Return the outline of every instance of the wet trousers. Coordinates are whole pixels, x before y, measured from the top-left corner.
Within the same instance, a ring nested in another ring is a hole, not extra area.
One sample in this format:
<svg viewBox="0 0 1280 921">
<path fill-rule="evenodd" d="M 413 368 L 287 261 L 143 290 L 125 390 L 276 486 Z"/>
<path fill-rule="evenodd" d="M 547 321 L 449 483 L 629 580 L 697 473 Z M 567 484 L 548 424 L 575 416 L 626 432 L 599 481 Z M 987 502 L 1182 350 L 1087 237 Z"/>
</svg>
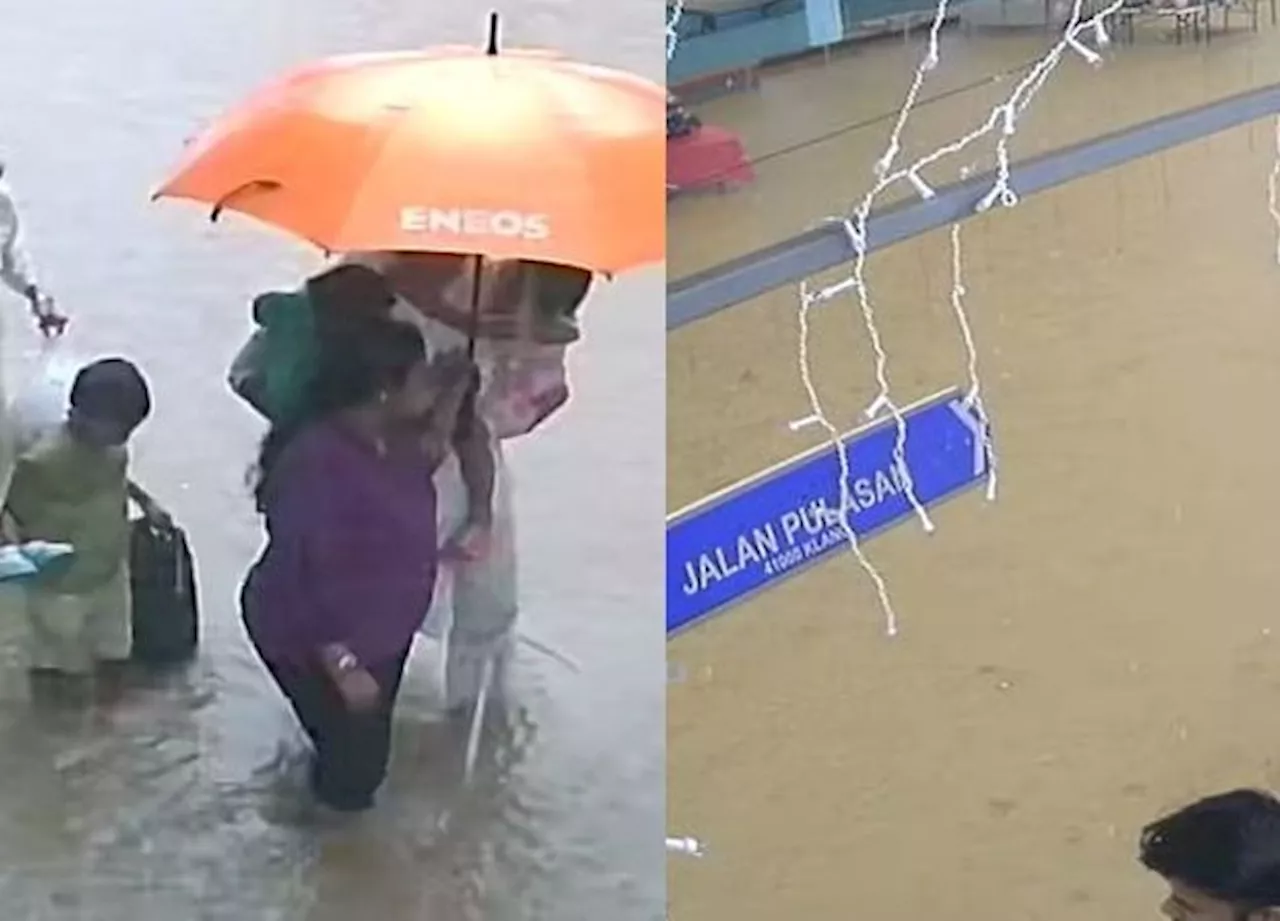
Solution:
<svg viewBox="0 0 1280 921">
<path fill-rule="evenodd" d="M 349 709 L 329 676 L 317 665 L 313 667 L 264 661 L 265 665 L 291 706 L 314 749 L 310 780 L 313 795 L 324 805 L 343 812 L 363 811 L 373 806 L 376 793 L 385 780 L 390 760 L 392 716 L 409 651 L 408 647 L 394 658 L 366 667 L 382 690 L 379 704 L 371 711 L 356 713 Z"/>
</svg>

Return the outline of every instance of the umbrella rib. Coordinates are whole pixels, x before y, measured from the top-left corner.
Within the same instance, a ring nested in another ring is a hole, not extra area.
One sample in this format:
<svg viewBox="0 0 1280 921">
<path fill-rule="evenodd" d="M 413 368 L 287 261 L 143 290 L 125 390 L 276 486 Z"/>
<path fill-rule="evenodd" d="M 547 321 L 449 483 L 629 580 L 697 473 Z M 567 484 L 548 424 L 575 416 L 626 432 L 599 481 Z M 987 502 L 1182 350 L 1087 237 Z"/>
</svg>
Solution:
<svg viewBox="0 0 1280 921">
<path fill-rule="evenodd" d="M 243 183 L 225 194 L 213 205 L 209 219 L 211 223 L 216 223 L 226 208 L 232 205 L 234 199 L 245 193 L 253 191 L 272 191 L 279 190 L 281 186 L 277 180 L 265 180 L 255 179 Z"/>
</svg>

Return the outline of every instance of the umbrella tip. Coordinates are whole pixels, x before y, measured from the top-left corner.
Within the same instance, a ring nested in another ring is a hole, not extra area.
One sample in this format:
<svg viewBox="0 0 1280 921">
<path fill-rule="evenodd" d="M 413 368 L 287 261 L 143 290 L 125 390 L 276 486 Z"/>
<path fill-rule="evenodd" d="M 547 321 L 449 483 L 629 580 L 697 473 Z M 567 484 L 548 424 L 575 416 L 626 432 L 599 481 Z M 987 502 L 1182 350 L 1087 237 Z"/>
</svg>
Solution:
<svg viewBox="0 0 1280 921">
<path fill-rule="evenodd" d="M 491 10 L 488 17 L 488 30 L 485 55 L 492 56 L 498 55 L 499 28 L 499 13 L 495 10 Z"/>
</svg>

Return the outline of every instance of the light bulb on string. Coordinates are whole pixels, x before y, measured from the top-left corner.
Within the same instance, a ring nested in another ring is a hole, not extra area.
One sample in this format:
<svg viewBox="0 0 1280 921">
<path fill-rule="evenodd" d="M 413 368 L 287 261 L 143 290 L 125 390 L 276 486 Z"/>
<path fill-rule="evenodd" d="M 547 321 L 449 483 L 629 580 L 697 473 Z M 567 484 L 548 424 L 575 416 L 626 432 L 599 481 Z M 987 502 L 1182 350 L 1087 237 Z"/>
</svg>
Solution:
<svg viewBox="0 0 1280 921">
<path fill-rule="evenodd" d="M 811 421 L 818 422 L 828 434 L 840 460 L 841 523 L 860 563 L 874 578 L 891 636 L 897 632 L 896 619 L 881 577 L 865 557 L 847 520 L 849 457 L 838 430 L 827 417 L 813 383 L 808 354 L 808 314 L 813 306 L 851 290 L 856 293 L 864 322 L 876 356 L 876 377 L 879 389 L 868 409 L 874 414 L 886 409 L 893 415 L 898 434 L 893 459 L 903 477 L 903 491 L 927 531 L 933 531 L 932 521 L 916 496 L 905 460 L 906 419 L 890 396 L 887 362 L 865 277 L 867 224 L 877 196 L 896 182 L 906 179 L 923 199 L 931 196 L 932 190 L 921 176 L 923 170 L 999 131 L 996 147 L 996 181 L 976 209 L 983 212 L 997 203 L 1009 208 L 1020 201 L 1011 184 L 1009 145 L 1018 128 L 1018 117 L 1030 104 L 1070 47 L 1092 64 L 1102 63 L 1099 55 L 1082 44 L 1079 36 L 1092 29 L 1099 44 L 1105 44 L 1105 21 L 1122 7 L 1126 0 L 1115 0 L 1089 18 L 1083 19 L 1083 0 L 1074 0 L 1070 17 L 1061 37 L 1014 88 L 1005 101 L 993 108 L 985 122 L 969 133 L 937 149 L 904 168 L 891 170 L 901 148 L 901 136 L 927 73 L 936 68 L 939 61 L 937 37 L 947 14 L 948 0 L 939 0 L 926 52 L 919 65 L 882 157 L 875 164 L 876 181 L 849 217 L 831 219 L 842 224 L 854 253 L 848 277 L 813 293 L 802 283 L 800 299 L 800 323 L 802 331 L 799 359 L 801 377 L 811 404 Z M 976 376 L 976 348 L 970 351 L 972 373 L 969 394 L 974 409 L 980 413 L 988 441 L 990 436 Z M 964 332 L 968 330 L 967 349 L 972 336 L 963 307 L 963 282 L 953 292 L 952 305 Z M 995 497 L 994 466 L 988 480 L 988 496 Z M 958 255 L 958 235 L 953 235 L 953 264 Z"/>
<path fill-rule="evenodd" d="M 686 856 L 703 857 L 706 853 L 706 848 L 700 840 L 693 837 L 686 836 L 682 837 L 666 837 L 665 842 L 667 852 Z"/>
<path fill-rule="evenodd" d="M 1100 50 L 1109 47 L 1111 40 L 1104 21 L 1099 19 L 1094 19 L 1094 42 Z"/>
</svg>

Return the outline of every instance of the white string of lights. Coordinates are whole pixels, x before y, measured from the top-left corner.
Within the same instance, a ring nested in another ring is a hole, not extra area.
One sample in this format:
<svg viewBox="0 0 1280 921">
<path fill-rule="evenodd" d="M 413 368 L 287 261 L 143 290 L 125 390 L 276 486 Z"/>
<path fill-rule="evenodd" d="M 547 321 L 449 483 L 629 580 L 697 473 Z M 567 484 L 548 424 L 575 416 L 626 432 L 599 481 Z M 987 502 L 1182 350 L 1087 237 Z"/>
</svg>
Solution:
<svg viewBox="0 0 1280 921">
<path fill-rule="evenodd" d="M 674 0 L 668 8 L 666 23 L 666 58 L 668 62 L 673 58 L 678 42 L 678 27 L 684 13 L 684 0 Z"/>
<path fill-rule="evenodd" d="M 855 254 L 848 278 L 812 293 L 802 284 L 800 295 L 801 342 L 799 359 L 802 382 L 810 399 L 811 415 L 806 421 L 817 422 L 827 433 L 839 457 L 841 474 L 839 522 L 851 549 L 875 582 L 885 614 L 888 635 L 896 635 L 898 625 L 882 579 L 865 557 L 849 521 L 848 450 L 837 429 L 827 417 L 814 386 L 808 360 L 808 312 L 814 306 L 852 289 L 857 297 L 868 336 L 875 353 L 878 393 L 865 412 L 870 418 L 887 409 L 893 417 L 898 432 L 892 459 L 903 481 L 903 491 L 927 533 L 933 531 L 933 524 L 916 495 L 905 458 L 906 419 L 890 394 L 887 361 L 865 278 L 867 254 L 867 226 L 873 205 L 881 193 L 899 181 L 907 180 L 924 200 L 936 194 L 920 175 L 923 170 L 999 130 L 996 148 L 996 181 L 976 209 L 983 212 L 997 203 L 1009 208 L 1019 201 L 1010 183 L 1009 142 L 1017 131 L 1019 114 L 1025 111 L 1069 48 L 1097 67 L 1102 61 L 1101 55 L 1084 44 L 1080 36 L 1091 31 L 1099 48 L 1109 43 L 1104 21 L 1121 9 L 1125 0 L 1114 0 L 1088 19 L 1083 19 L 1084 0 L 1075 0 L 1061 39 L 1037 62 L 1002 103 L 993 108 L 985 122 L 969 133 L 895 171 L 892 164 L 901 148 L 901 136 L 925 78 L 939 63 L 938 37 L 949 10 L 948 0 L 939 0 L 926 48 L 883 155 L 875 164 L 876 181 L 849 217 L 838 219 L 844 228 Z M 963 284 L 951 297 L 963 330 L 970 330 L 963 306 Z M 985 425 L 985 411 L 979 409 L 980 387 L 975 388 L 976 350 L 972 351 L 970 393 Z M 989 467 L 988 496 L 995 496 L 994 466 Z M 953 276 L 963 278 L 955 273 L 958 235 L 953 233 Z"/>
<path fill-rule="evenodd" d="M 1280 116 L 1278 116 L 1275 123 L 1274 148 L 1274 158 L 1268 181 L 1269 199 L 1269 211 L 1276 228 L 1276 256 L 1277 264 L 1280 264 Z"/>
<path fill-rule="evenodd" d="M 666 61 L 671 62 L 678 44 L 678 28 L 684 12 L 684 0 L 674 0 L 667 8 L 667 16 L 665 25 L 666 47 Z M 666 851 L 688 856 L 701 857 L 704 852 L 703 846 L 697 839 L 689 837 L 674 838 L 666 837 Z M 668 663 L 668 684 L 682 682 L 686 676 L 685 669 L 673 663 Z"/>
<path fill-rule="evenodd" d="M 986 497 L 989 502 L 996 499 L 998 463 L 992 439 L 990 423 L 981 393 L 981 381 L 978 371 L 978 354 L 971 326 L 964 303 L 967 291 L 964 281 L 961 224 L 957 222 L 951 226 L 950 233 L 952 284 L 950 301 L 958 323 L 967 353 L 967 390 L 963 405 L 974 410 L 982 430 L 983 449 L 987 459 L 987 482 Z"/>
<path fill-rule="evenodd" d="M 856 223 L 847 219 L 842 223 L 853 244 L 856 256 L 851 280 L 858 289 L 864 320 L 875 355 L 875 365 L 879 394 L 867 412 L 872 417 L 886 406 L 898 421 L 898 435 L 894 450 L 894 463 L 903 477 L 903 490 L 928 531 L 934 527 L 916 495 L 905 460 L 905 419 L 888 397 L 887 359 L 863 279 L 866 251 L 865 239 L 866 219 L 872 203 L 900 150 L 901 136 L 928 73 L 937 66 L 939 59 L 939 35 L 946 18 L 949 0 L 939 0 L 929 34 L 928 48 L 916 71 L 912 83 L 894 126 L 885 153 L 877 162 L 875 170 L 877 182 L 856 213 L 862 217 Z M 800 292 L 798 361 L 801 380 L 810 406 L 810 419 L 821 426 L 836 449 L 839 471 L 839 501 L 837 520 L 851 552 L 872 581 L 885 618 L 886 634 L 897 636 L 898 623 L 886 581 L 862 550 L 859 540 L 849 518 L 853 507 L 850 484 L 851 462 L 840 431 L 827 416 L 813 379 L 809 351 L 810 334 L 809 313 L 812 307 L 834 295 L 823 291 L 811 295 L 806 283 L 802 283 Z"/>
<path fill-rule="evenodd" d="M 883 178 L 889 171 L 901 150 L 901 136 L 907 121 L 916 104 L 920 92 L 928 74 L 936 68 L 940 61 L 940 33 L 947 17 L 949 0 L 939 0 L 929 32 L 926 52 L 915 72 L 912 83 L 905 98 L 890 136 L 885 153 L 876 164 L 874 171 L 876 178 Z"/>
<path fill-rule="evenodd" d="M 933 533 L 933 522 L 916 495 L 912 478 L 905 458 L 906 430 L 905 417 L 891 397 L 887 355 L 875 320 L 874 311 L 865 281 L 867 222 L 876 198 L 886 188 L 884 184 L 901 148 L 901 137 L 924 82 L 940 61 L 940 33 L 948 15 L 950 0 L 938 0 L 928 36 L 926 51 L 916 69 L 912 82 L 890 135 L 885 152 L 873 167 L 876 181 L 855 210 L 853 219 L 844 219 L 842 223 L 857 255 L 853 277 L 865 328 L 875 354 L 875 374 L 878 387 L 877 395 L 864 413 L 872 419 L 886 408 L 894 419 L 897 432 L 892 456 L 894 467 L 902 478 L 903 491 L 926 532 Z M 923 196 L 933 192 L 921 183 L 916 187 Z M 887 626 L 892 635 L 897 630 L 890 616 Z"/>
<path fill-rule="evenodd" d="M 807 283 L 802 282 L 800 291 L 799 326 L 799 352 L 798 361 L 801 380 L 812 414 L 805 422 L 814 422 L 824 429 L 830 441 L 837 446 L 837 458 L 839 466 L 839 506 L 835 518 L 841 529 L 851 552 L 872 581 L 885 617 L 886 631 L 889 636 L 897 636 L 897 617 L 890 598 L 886 581 L 862 550 L 860 541 L 850 522 L 850 513 L 853 506 L 850 486 L 851 464 L 839 431 L 826 414 L 814 383 L 809 355 L 810 334 L 809 315 L 811 309 L 819 302 L 819 298 L 809 292 Z"/>
</svg>

